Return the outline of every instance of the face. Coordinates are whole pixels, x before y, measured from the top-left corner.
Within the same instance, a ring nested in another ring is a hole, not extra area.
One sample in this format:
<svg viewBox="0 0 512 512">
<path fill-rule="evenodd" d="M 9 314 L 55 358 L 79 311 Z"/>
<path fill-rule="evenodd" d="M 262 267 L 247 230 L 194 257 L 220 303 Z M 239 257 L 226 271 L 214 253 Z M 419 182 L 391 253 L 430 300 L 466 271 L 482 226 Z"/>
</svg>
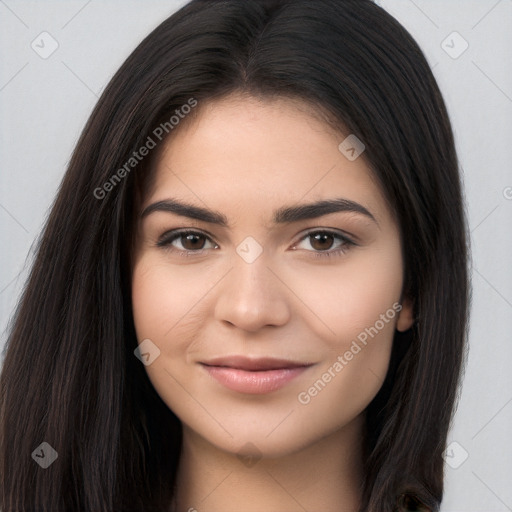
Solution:
<svg viewBox="0 0 512 512">
<path fill-rule="evenodd" d="M 399 230 L 363 156 L 353 159 L 353 152 L 342 152 L 338 146 L 349 134 L 336 133 L 296 99 L 263 101 L 247 97 L 233 96 L 204 105 L 167 141 L 159 157 L 150 189 L 143 199 L 132 273 L 132 301 L 137 338 L 149 355 L 145 369 L 157 393 L 182 421 L 184 431 L 225 451 L 237 453 L 249 446 L 263 455 L 274 457 L 292 453 L 346 428 L 358 419 L 377 393 L 386 374 L 395 329 L 406 330 L 411 326 L 411 306 L 402 301 L 403 267 Z"/>
</svg>

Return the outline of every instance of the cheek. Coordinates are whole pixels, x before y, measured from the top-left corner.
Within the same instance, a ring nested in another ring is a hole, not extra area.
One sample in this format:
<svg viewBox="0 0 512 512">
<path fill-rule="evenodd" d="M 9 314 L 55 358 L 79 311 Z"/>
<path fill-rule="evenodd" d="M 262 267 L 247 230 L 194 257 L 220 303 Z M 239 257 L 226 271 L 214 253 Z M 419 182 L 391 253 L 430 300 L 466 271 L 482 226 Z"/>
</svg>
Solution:
<svg viewBox="0 0 512 512">
<path fill-rule="evenodd" d="M 402 264 L 399 246 L 391 245 L 377 251 L 355 252 L 335 265 L 311 266 L 306 271 L 290 274 L 287 279 L 293 283 L 294 290 L 305 305 L 303 318 L 309 323 L 309 327 L 315 330 L 319 337 L 325 341 L 327 349 L 336 352 L 346 349 L 359 335 L 363 341 L 369 330 L 377 337 L 376 328 L 381 339 L 392 338 L 400 307 L 398 303 L 401 295 L 402 285 Z"/>
<path fill-rule="evenodd" d="M 398 246 L 391 246 L 380 251 L 354 254 L 343 263 L 329 268 L 319 266 L 305 273 L 294 275 L 297 293 L 314 314 L 304 314 L 310 330 L 314 331 L 323 342 L 324 357 L 321 365 L 297 399 L 302 406 L 312 404 L 306 408 L 311 412 L 316 411 L 323 419 L 334 403 L 344 404 L 345 411 L 333 412 L 334 424 L 350 410 L 352 415 L 356 415 L 364 409 L 377 393 L 383 383 L 389 363 L 395 327 L 401 307 L 399 303 L 402 285 L 402 268 L 401 255 Z"/>
<path fill-rule="evenodd" d="M 173 321 L 179 313 L 179 303 L 175 294 L 165 293 L 171 283 L 163 268 L 154 265 L 149 258 L 138 261 L 133 271 L 132 278 L 132 303 L 135 326 L 139 342 L 144 338 L 154 339 L 161 339 L 164 333 L 172 327 Z"/>
<path fill-rule="evenodd" d="M 193 406 L 193 402 L 189 402 L 187 393 L 183 393 L 183 386 L 188 389 L 192 387 L 184 363 L 199 338 L 198 334 L 201 330 L 205 317 L 204 305 L 202 299 L 207 291 L 208 284 L 205 280 L 205 276 L 195 271 L 190 267 L 174 268 L 149 254 L 138 260 L 132 272 L 132 306 L 135 327 L 138 343 L 149 338 L 161 353 L 153 362 L 145 367 L 148 376 L 157 393 L 172 410 L 182 412 Z"/>
<path fill-rule="evenodd" d="M 340 275 L 335 284 L 331 284 L 320 293 L 308 295 L 322 316 L 322 320 L 335 334 L 324 329 L 325 356 L 322 363 L 308 382 L 303 385 L 297 397 L 298 402 L 303 414 L 310 418 L 312 431 L 322 428 L 330 428 L 334 430 L 362 413 L 381 388 L 388 369 L 396 323 L 401 307 L 398 301 L 401 289 L 400 268 L 395 272 L 387 273 L 384 268 L 367 267 L 364 273 L 358 274 L 340 271 Z M 320 325 L 316 332 L 323 330 Z"/>
<path fill-rule="evenodd" d="M 190 351 L 205 318 L 205 304 L 204 297 L 210 285 L 209 280 L 205 282 L 205 274 L 194 271 L 192 267 L 173 267 L 149 256 L 138 261 L 133 270 L 132 277 L 132 306 L 136 332 L 139 343 L 144 339 L 149 338 L 157 345 L 163 355 L 174 357 L 183 355 Z M 155 365 L 147 366 L 148 372 Z"/>
</svg>

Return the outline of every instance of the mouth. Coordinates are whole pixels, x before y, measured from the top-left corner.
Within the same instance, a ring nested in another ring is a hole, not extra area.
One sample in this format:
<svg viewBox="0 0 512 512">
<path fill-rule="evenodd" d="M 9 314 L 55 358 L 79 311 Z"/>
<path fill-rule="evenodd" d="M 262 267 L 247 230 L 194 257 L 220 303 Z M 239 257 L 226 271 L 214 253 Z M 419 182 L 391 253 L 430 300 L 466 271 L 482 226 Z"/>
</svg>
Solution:
<svg viewBox="0 0 512 512">
<path fill-rule="evenodd" d="M 314 363 L 293 361 L 283 359 L 263 358 L 253 359 L 240 356 L 213 359 L 200 364 L 211 377 L 227 388 L 240 393 L 253 394 L 266 394 L 280 389 L 311 367 Z"/>
</svg>

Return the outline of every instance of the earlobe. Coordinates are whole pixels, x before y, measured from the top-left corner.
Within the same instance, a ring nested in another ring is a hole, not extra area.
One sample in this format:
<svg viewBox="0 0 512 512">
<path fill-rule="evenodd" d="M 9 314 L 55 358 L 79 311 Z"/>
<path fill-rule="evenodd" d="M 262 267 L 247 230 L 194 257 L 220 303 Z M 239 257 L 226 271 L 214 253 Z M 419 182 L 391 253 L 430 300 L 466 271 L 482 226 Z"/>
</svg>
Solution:
<svg viewBox="0 0 512 512">
<path fill-rule="evenodd" d="M 415 321 L 414 316 L 414 304 L 412 300 L 408 298 L 404 298 L 402 302 L 401 301 L 402 308 L 399 313 L 396 325 L 396 329 L 401 332 L 404 332 L 411 328 Z"/>
</svg>

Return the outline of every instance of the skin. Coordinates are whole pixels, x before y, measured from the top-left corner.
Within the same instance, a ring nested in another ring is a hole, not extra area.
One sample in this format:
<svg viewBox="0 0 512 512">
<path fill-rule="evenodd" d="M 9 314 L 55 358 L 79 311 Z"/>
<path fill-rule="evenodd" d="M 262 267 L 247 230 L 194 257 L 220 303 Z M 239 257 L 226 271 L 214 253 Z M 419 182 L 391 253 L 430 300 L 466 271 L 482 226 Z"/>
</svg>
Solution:
<svg viewBox="0 0 512 512">
<path fill-rule="evenodd" d="M 228 228 L 161 210 L 140 217 L 132 275 L 133 312 L 138 340 L 150 339 L 160 350 L 160 355 L 145 369 L 158 394 L 182 421 L 184 434 L 175 509 L 205 511 L 288 512 L 309 510 L 357 511 L 362 473 L 362 433 L 365 409 L 380 389 L 388 367 L 394 330 L 407 330 L 413 323 L 411 303 L 402 299 L 403 267 L 399 230 L 363 156 L 351 162 L 337 148 L 347 135 L 335 131 L 302 101 L 283 98 L 262 100 L 247 96 L 234 95 L 199 106 L 194 116 L 184 121 L 160 151 L 151 184 L 142 202 L 141 212 L 153 203 L 171 198 L 222 213 L 228 221 Z M 199 362 L 230 355 L 287 359 L 314 364 L 281 389 L 264 394 L 247 394 L 229 390 L 210 376 Z M 289 223 L 275 224 L 271 220 L 276 209 L 336 198 L 351 200 L 365 207 L 376 220 L 360 213 L 343 211 Z M 331 368 L 364 330 L 374 325 L 397 302 L 403 307 L 371 338 L 338 373 Z M 176 237 L 166 248 L 157 245 L 163 234 L 178 228 L 190 228 L 206 235 L 191 246 L 184 237 Z M 330 369 L 331 380 L 305 404 L 297 399 Z M 264 251 L 250 263 L 237 252 L 237 246 L 253 252 L 258 246 L 239 245 L 250 235 Z M 311 236 L 325 228 L 350 238 L 356 245 L 346 244 L 335 236 L 320 244 Z M 342 247 L 346 250 L 330 257 L 317 255 Z"/>
</svg>

